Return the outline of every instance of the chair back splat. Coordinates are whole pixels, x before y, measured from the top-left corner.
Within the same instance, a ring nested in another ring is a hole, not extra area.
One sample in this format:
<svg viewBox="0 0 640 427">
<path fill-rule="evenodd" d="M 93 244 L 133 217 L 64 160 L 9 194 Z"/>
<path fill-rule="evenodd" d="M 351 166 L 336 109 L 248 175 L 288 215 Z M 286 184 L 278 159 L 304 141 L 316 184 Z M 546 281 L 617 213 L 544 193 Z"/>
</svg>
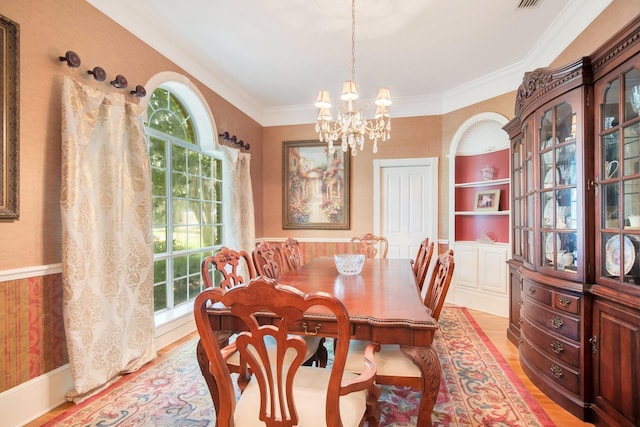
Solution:
<svg viewBox="0 0 640 427">
<path fill-rule="evenodd" d="M 208 288 L 195 299 L 194 314 L 202 346 L 210 363 L 206 367 L 216 380 L 217 400 L 217 426 L 233 426 L 239 427 L 259 425 L 261 420 L 267 427 L 300 426 L 359 426 L 366 420 L 376 423 L 374 414 L 379 409 L 369 393 L 375 393 L 374 379 L 376 370 L 373 360 L 373 345 L 369 346 L 362 362 L 365 369 L 361 376 L 343 372 L 350 339 L 350 323 L 346 309 L 340 300 L 326 293 L 304 294 L 295 288 L 279 284 L 274 280 L 261 276 L 250 281 L 248 285 L 240 285 L 226 291 L 219 288 Z M 335 323 L 335 333 L 339 340 L 332 368 L 321 369 L 303 366 L 306 345 L 302 337 L 289 333 L 299 327 L 306 313 L 317 312 L 313 309 L 329 314 Z M 209 316 L 212 304 L 219 303 L 246 326 L 233 343 L 221 348 L 218 343 Z M 251 379 L 237 401 L 225 359 L 237 351 L 248 364 L 247 376 L 251 372 Z M 276 351 L 268 351 L 266 341 L 275 342 Z M 266 315 L 273 321 L 260 321 Z"/>
<path fill-rule="evenodd" d="M 240 284 L 246 283 L 250 279 L 255 277 L 256 275 L 253 263 L 248 253 L 244 251 L 236 251 L 223 246 L 216 254 L 204 258 L 201 264 L 201 274 L 207 288 L 215 286 L 213 285 L 211 266 L 223 276 L 219 286 L 224 289 L 228 289 Z M 246 278 L 242 275 L 240 269 L 246 267 L 248 274 Z"/>
<path fill-rule="evenodd" d="M 282 255 L 281 248 L 277 245 L 272 244 L 266 241 L 262 241 L 252 250 L 252 257 L 257 275 L 264 276 L 274 279 L 279 280 L 281 276 L 286 270 L 285 262 Z"/>
<path fill-rule="evenodd" d="M 425 297 L 424 304 L 430 311 L 431 316 L 436 320 L 438 320 L 451 282 L 455 264 L 453 254 L 453 249 L 449 250 L 438 256 Z"/>
<path fill-rule="evenodd" d="M 351 242 L 356 244 L 356 249 L 357 253 L 364 254 L 366 258 L 375 258 L 379 255 L 380 258 L 386 258 L 388 250 L 388 240 L 382 236 L 377 236 L 371 233 L 364 234 L 366 235 L 351 238 Z"/>
<path fill-rule="evenodd" d="M 417 284 L 420 291 L 422 291 L 426 278 L 431 260 L 434 250 L 434 242 L 429 242 L 429 238 L 425 238 L 422 242 L 419 250 L 413 265 L 415 275 Z"/>
<path fill-rule="evenodd" d="M 287 238 L 282 244 L 281 248 L 283 257 L 286 262 L 288 270 L 294 270 L 299 268 L 306 263 L 304 257 L 302 250 L 298 241 L 292 238 Z"/>
</svg>

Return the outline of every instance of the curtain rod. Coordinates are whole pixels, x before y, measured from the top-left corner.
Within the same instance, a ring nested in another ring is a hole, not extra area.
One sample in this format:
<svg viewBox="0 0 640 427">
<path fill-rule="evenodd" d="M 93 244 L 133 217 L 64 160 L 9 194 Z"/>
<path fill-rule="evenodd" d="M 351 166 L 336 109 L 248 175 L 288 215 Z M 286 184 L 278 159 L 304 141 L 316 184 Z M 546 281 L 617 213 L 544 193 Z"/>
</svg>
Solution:
<svg viewBox="0 0 640 427">
<path fill-rule="evenodd" d="M 218 135 L 223 141 L 229 142 L 235 146 L 238 146 L 241 150 L 243 147 L 246 151 L 250 150 L 250 144 L 238 139 L 235 135 L 230 136 L 229 132 L 226 131 Z"/>
<path fill-rule="evenodd" d="M 60 61 L 65 61 L 70 68 L 78 68 L 81 64 L 81 60 L 78 54 L 73 51 L 69 50 L 64 55 L 59 57 Z M 87 71 L 87 73 L 93 76 L 96 81 L 101 82 L 106 80 L 107 76 L 105 71 L 101 66 L 96 66 L 92 69 Z M 118 73 L 110 83 L 113 86 L 118 89 L 125 89 L 129 86 L 126 77 Z M 146 96 L 146 89 L 141 85 L 137 85 L 134 90 L 130 90 L 130 94 L 135 96 L 141 98 Z"/>
</svg>

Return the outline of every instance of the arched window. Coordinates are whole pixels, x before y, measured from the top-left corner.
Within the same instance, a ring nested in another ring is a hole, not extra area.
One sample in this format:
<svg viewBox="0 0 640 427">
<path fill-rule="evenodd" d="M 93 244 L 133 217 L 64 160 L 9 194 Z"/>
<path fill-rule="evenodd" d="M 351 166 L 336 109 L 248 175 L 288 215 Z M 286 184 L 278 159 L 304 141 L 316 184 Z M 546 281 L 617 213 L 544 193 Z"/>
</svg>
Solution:
<svg viewBox="0 0 640 427">
<path fill-rule="evenodd" d="M 214 130 L 203 103 L 190 87 L 182 83 L 167 82 L 159 85 L 150 96 L 147 107 L 146 134 L 149 151 L 152 179 L 154 258 L 154 309 L 156 313 L 172 309 L 195 298 L 203 288 L 200 273 L 201 260 L 221 245 L 222 231 L 222 162 L 214 148 Z"/>
</svg>

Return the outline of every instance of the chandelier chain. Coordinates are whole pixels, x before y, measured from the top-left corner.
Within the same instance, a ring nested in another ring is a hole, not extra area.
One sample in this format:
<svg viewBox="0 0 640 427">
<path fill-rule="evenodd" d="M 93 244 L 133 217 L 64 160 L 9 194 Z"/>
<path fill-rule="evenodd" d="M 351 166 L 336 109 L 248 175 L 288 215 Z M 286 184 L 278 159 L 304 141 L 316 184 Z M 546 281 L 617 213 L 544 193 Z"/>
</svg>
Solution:
<svg viewBox="0 0 640 427">
<path fill-rule="evenodd" d="M 351 50 L 352 56 L 351 60 L 352 70 L 352 81 L 355 81 L 355 33 L 356 29 L 355 22 L 355 0 L 352 0 L 352 43 Z"/>
</svg>

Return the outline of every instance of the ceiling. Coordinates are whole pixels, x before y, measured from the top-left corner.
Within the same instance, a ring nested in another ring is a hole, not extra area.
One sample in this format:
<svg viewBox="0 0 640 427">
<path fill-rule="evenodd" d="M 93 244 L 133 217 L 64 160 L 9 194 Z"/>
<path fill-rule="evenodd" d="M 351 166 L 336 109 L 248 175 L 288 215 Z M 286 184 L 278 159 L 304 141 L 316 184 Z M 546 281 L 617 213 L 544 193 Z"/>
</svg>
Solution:
<svg viewBox="0 0 640 427">
<path fill-rule="evenodd" d="M 391 117 L 441 114 L 516 89 L 525 71 L 550 64 L 612 0 L 537 0 L 537 6 L 518 9 L 519 0 L 356 0 L 355 75 L 362 103 L 371 104 L 379 86 L 390 88 L 393 101 Z M 312 104 L 320 88 L 329 90 L 335 106 L 343 81 L 351 78 L 351 2 L 346 0 L 156 0 L 86 0 L 264 126 L 315 122 L 316 111 Z"/>
</svg>

